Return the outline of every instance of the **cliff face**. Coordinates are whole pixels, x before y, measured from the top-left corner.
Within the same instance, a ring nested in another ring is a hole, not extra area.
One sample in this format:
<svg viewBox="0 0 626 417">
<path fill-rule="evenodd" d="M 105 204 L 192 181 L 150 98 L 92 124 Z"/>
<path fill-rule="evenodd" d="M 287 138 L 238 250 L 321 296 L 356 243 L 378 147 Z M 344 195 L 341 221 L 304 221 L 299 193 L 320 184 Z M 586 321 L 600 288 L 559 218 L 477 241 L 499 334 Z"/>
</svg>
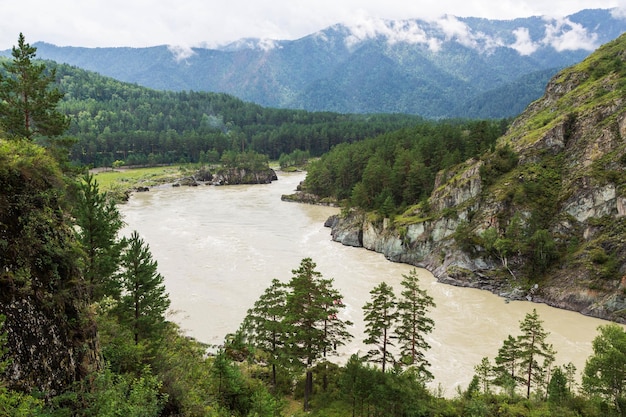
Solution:
<svg viewBox="0 0 626 417">
<path fill-rule="evenodd" d="M 269 168 L 261 170 L 253 170 L 241 168 L 230 168 L 226 169 L 222 169 L 216 172 L 211 181 L 215 185 L 226 185 L 249 184 L 268 184 L 278 179 L 274 170 Z"/>
<path fill-rule="evenodd" d="M 455 169 L 440 173 L 427 205 L 418 205 L 392 220 L 371 220 L 363 214 L 355 213 L 331 221 L 333 239 L 351 245 L 360 246 L 383 253 L 390 260 L 426 267 L 441 281 L 457 285 L 484 288 L 514 298 L 524 297 L 591 315 L 626 322 L 626 171 L 626 35 L 601 48 L 580 64 L 562 71 L 548 83 L 544 97 L 530 105 L 512 124 L 494 152 L 477 160 L 470 160 Z"/>
<path fill-rule="evenodd" d="M 8 365 L 4 378 L 12 387 L 27 392 L 37 390 L 48 396 L 55 395 L 100 366 L 98 343 L 96 329 L 87 307 L 87 301 L 78 263 L 78 250 L 71 227 L 63 207 L 64 182 L 56 164 L 43 149 L 29 143 L 0 141 L 0 214 L 0 315 L 5 316 L 4 326 L 0 330 L 8 335 L 6 345 Z"/>
</svg>

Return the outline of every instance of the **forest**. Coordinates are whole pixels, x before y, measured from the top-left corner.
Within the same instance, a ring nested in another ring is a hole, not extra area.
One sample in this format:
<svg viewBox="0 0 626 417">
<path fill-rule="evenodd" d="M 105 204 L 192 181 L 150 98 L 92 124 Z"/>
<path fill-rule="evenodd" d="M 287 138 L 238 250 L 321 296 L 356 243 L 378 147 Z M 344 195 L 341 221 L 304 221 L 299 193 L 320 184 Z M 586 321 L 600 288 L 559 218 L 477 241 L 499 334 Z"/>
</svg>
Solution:
<svg viewBox="0 0 626 417">
<path fill-rule="evenodd" d="M 427 384 L 437 379 L 431 374 L 425 354 L 430 347 L 425 338 L 437 325 L 428 315 L 436 307 L 413 273 L 403 276 L 399 294 L 383 281 L 370 291 L 371 299 L 362 306 L 367 338 L 361 342 L 370 349 L 364 357 L 354 355 L 342 366 L 331 360 L 336 348 L 352 338 L 342 317 L 342 296 L 307 257 L 283 280 L 274 280 L 249 310 L 244 322 L 215 349 L 190 338 L 166 316 L 170 301 L 148 244 L 136 233 L 121 238 L 122 220 L 118 209 L 84 167 L 71 166 L 67 155 L 51 144 L 69 129 L 71 117 L 62 111 L 60 91 L 54 88 L 55 71 L 47 72 L 45 65 L 31 60 L 35 50 L 20 36 L 13 60 L 5 63 L 0 85 L 0 249 L 0 415 L 15 416 L 406 416 L 617 416 L 626 414 L 626 331 L 616 324 L 601 326 L 580 379 L 571 364 L 557 364 L 557 356 L 535 310 L 520 321 L 519 333 L 504 339 L 498 352 L 489 352 L 477 366 L 471 383 L 449 398 Z M 403 163 L 415 158 L 420 166 L 444 169 L 447 164 L 490 148 L 502 127 L 499 122 L 431 123 L 360 142 L 364 156 L 376 161 L 372 165 L 386 182 L 402 172 Z M 361 180 L 347 171 L 338 171 L 345 177 L 330 177 L 328 193 L 335 192 L 337 198 L 359 198 L 339 190 L 339 186 Z M 372 201 L 391 198 L 397 206 L 407 203 L 396 188 L 382 186 Z M 24 89 L 38 86 L 40 93 L 24 101 Z M 312 170 L 331 169 L 327 155 Z M 43 321 L 56 332 L 50 335 L 41 328 Z M 414 187 L 409 198 L 419 198 L 421 191 Z M 431 134 L 445 143 L 428 142 Z M 363 179 L 370 164 L 363 161 Z"/>
<path fill-rule="evenodd" d="M 125 165 L 141 165 L 175 163 L 218 162 L 225 151 L 252 151 L 266 155 L 275 161 L 283 154 L 289 154 L 297 150 L 309 152 L 313 156 L 320 156 L 339 143 L 355 141 L 424 122 L 422 117 L 394 114 L 358 115 L 265 108 L 225 94 L 187 91 L 180 92 L 158 91 L 121 82 L 70 66 L 47 63 L 55 69 L 59 92 L 64 95 L 57 108 L 71 119 L 67 135 L 76 139 L 69 158 L 79 164 L 93 166 L 109 166 L 116 161 L 123 161 Z"/>
<path fill-rule="evenodd" d="M 377 211 L 386 217 L 403 211 L 409 206 L 419 203 L 431 194 L 437 173 L 452 167 L 470 158 L 478 157 L 495 147 L 496 139 L 504 133 L 507 123 L 503 121 L 452 121 L 426 122 L 351 144 L 339 144 L 307 168 L 305 190 L 323 198 L 327 197 L 367 211 Z"/>
</svg>

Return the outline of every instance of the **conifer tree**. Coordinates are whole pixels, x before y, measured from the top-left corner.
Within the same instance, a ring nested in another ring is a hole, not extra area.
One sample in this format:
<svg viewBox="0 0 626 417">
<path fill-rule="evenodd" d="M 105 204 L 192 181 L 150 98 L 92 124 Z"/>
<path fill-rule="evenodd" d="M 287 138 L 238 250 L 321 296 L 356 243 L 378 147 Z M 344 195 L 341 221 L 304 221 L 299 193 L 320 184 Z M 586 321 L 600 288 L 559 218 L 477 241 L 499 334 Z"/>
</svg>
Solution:
<svg viewBox="0 0 626 417">
<path fill-rule="evenodd" d="M 148 246 L 139 236 L 137 232 L 133 232 L 128 242 L 128 246 L 124 251 L 121 258 L 121 267 L 120 280 L 122 292 L 117 308 L 121 321 L 131 327 L 136 345 L 140 340 L 149 339 L 158 334 L 166 324 L 164 315 L 169 306 L 170 302 L 163 283 L 164 279 L 157 271 L 158 264 L 153 259 Z"/>
<path fill-rule="evenodd" d="M 119 283 L 114 279 L 114 275 L 117 270 L 122 246 L 121 242 L 118 238 L 118 234 L 123 224 L 121 216 L 114 203 L 108 199 L 104 193 L 100 193 L 98 183 L 91 174 L 86 174 L 78 185 L 78 189 L 74 206 L 73 214 L 76 223 L 79 227 L 76 231 L 77 237 L 83 248 L 84 267 L 84 277 L 87 283 L 89 296 L 92 301 L 97 301 L 106 295 L 119 298 Z"/>
<path fill-rule="evenodd" d="M 418 273 L 414 268 L 408 275 L 404 275 L 401 284 L 404 288 L 401 294 L 402 298 L 398 301 L 398 313 L 399 323 L 395 330 L 399 345 L 402 363 L 416 367 L 420 376 L 427 380 L 433 379 L 433 375 L 428 369 L 430 364 L 425 357 L 425 351 L 431 347 L 424 337 L 434 329 L 434 321 L 427 315 L 429 308 L 436 306 L 433 300 L 419 285 Z"/>
<path fill-rule="evenodd" d="M 6 74 L 0 74 L 0 125 L 8 135 L 18 138 L 32 139 L 37 136 L 54 137 L 63 134 L 69 126 L 69 118 L 55 109 L 63 95 L 57 88 L 50 88 L 55 80 L 55 68 L 47 72 L 45 65 L 33 63 L 36 53 L 36 48 L 26 43 L 24 36 L 21 32 L 18 38 L 18 46 L 12 48 L 13 60 L 2 64 Z"/>
<path fill-rule="evenodd" d="M 273 279 L 270 285 L 255 303 L 253 308 L 249 309 L 243 325 L 243 330 L 249 342 L 269 355 L 269 362 L 272 367 L 272 386 L 276 388 L 276 367 L 280 362 L 281 357 L 284 350 L 285 340 L 285 327 L 284 323 L 286 299 L 287 295 L 286 286 L 277 279 Z"/>
<path fill-rule="evenodd" d="M 291 358 L 293 364 L 305 368 L 306 372 L 304 399 L 304 410 L 309 411 L 309 397 L 312 392 L 313 382 L 312 366 L 326 353 L 334 351 L 336 346 L 343 344 L 352 336 L 342 330 L 341 320 L 337 315 L 342 304 L 333 303 L 333 299 L 341 299 L 340 294 L 332 288 L 332 280 L 324 280 L 320 272 L 315 270 L 316 265 L 310 258 L 306 258 L 301 261 L 300 267 L 292 271 L 293 275 L 288 285 L 289 290 L 286 301 L 285 330 L 288 336 L 286 350 Z M 333 325 L 329 324 L 332 317 Z"/>
<path fill-rule="evenodd" d="M 547 370 L 545 366 L 549 367 L 553 361 L 555 353 L 551 346 L 546 343 L 546 339 L 549 334 L 545 330 L 535 308 L 532 313 L 528 313 L 520 324 L 520 329 L 522 333 L 518 338 L 517 346 L 519 350 L 520 364 L 520 369 L 524 370 L 525 374 L 526 396 L 530 398 L 530 391 L 533 380 L 537 381 L 537 376 Z M 545 361 L 543 365 L 538 362 L 541 357 Z"/>
<path fill-rule="evenodd" d="M 376 346 L 368 352 L 367 357 L 369 361 L 380 363 L 384 374 L 387 362 L 395 362 L 394 357 L 389 349 L 394 346 L 392 339 L 393 337 L 393 329 L 398 319 L 397 300 L 392 287 L 383 282 L 370 291 L 371 301 L 366 303 L 363 307 L 364 313 L 364 320 L 366 325 L 365 332 L 367 336 L 364 342 L 369 345 Z"/>
<path fill-rule="evenodd" d="M 502 346 L 499 350 L 495 360 L 494 372 L 495 376 L 494 383 L 504 388 L 512 396 L 515 390 L 517 383 L 521 380 L 517 373 L 519 367 L 520 357 L 517 341 L 517 339 L 510 335 L 508 335 L 507 339 L 505 339 Z"/>
</svg>

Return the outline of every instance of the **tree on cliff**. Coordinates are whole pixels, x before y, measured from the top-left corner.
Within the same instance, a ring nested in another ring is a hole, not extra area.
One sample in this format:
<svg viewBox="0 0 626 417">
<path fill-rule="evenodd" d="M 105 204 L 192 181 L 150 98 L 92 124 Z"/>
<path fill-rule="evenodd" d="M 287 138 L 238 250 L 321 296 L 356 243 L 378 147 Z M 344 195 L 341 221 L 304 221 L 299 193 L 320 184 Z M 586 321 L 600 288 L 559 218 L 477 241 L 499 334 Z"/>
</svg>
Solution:
<svg viewBox="0 0 626 417">
<path fill-rule="evenodd" d="M 78 186 L 72 213 L 78 226 L 76 233 L 77 237 L 83 248 L 84 276 L 88 286 L 88 293 L 91 301 L 97 301 L 106 295 L 119 297 L 119 283 L 114 279 L 114 275 L 118 268 L 122 245 L 117 236 L 123 224 L 121 216 L 114 203 L 99 191 L 98 183 L 91 174 L 86 174 Z"/>
<path fill-rule="evenodd" d="M 285 331 L 287 335 L 286 348 L 293 364 L 305 368 L 306 373 L 304 399 L 304 410 L 309 411 L 309 398 L 312 392 L 313 384 L 313 365 L 326 354 L 335 350 L 337 346 L 341 345 L 351 338 L 350 334 L 345 331 L 345 323 L 337 316 L 343 304 L 336 301 L 341 299 L 341 295 L 332 288 L 332 280 L 323 279 L 321 273 L 315 270 L 316 265 L 310 258 L 306 258 L 301 261 L 300 267 L 292 271 L 293 276 L 288 285 L 289 291 L 286 298 Z"/>
<path fill-rule="evenodd" d="M 398 319 L 397 300 L 392 287 L 383 282 L 370 291 L 371 301 L 366 303 L 363 307 L 364 312 L 365 330 L 367 337 L 364 342 L 369 345 L 373 345 L 376 347 L 369 351 L 366 358 L 370 361 L 381 363 L 383 373 L 385 372 L 387 362 L 395 362 L 393 355 L 389 349 L 394 346 L 392 339 L 394 337 L 393 333 L 393 329 Z"/>
<path fill-rule="evenodd" d="M 401 284 L 404 288 L 401 294 L 402 298 L 398 302 L 399 323 L 395 331 L 400 346 L 401 360 L 403 364 L 415 366 L 422 378 L 429 380 L 434 377 L 428 369 L 430 364 L 426 359 L 424 353 L 431 347 L 424 337 L 434 329 L 434 321 L 427 315 L 428 309 L 435 306 L 433 299 L 419 285 L 418 273 L 414 268 L 408 275 L 404 275 Z"/>
<path fill-rule="evenodd" d="M 13 60 L 2 64 L 6 73 L 0 75 L 0 125 L 10 137 L 33 139 L 37 136 L 54 137 L 62 134 L 69 128 L 69 118 L 56 110 L 57 105 L 64 95 L 56 88 L 50 88 L 55 79 L 55 70 L 46 71 L 46 65 L 32 63 L 37 49 L 25 42 L 24 34 L 20 33 L 18 39 L 18 46 L 12 48 Z"/>
<path fill-rule="evenodd" d="M 117 308 L 117 312 L 122 322 L 128 325 L 133 331 L 135 344 L 159 334 L 166 324 L 164 315 L 169 306 L 170 302 L 163 283 L 164 279 L 157 271 L 157 262 L 153 260 L 148 246 L 139 236 L 137 232 L 133 232 L 128 242 L 128 247 L 122 252 L 120 281 L 122 292 Z"/>
</svg>

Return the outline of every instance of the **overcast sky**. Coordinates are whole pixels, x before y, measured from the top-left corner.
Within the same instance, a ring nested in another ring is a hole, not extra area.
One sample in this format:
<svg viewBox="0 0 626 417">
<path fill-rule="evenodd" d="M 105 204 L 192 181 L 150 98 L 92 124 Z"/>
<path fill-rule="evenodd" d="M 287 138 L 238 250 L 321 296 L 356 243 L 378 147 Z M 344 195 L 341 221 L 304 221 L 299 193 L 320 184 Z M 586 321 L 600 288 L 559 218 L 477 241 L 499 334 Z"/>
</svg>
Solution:
<svg viewBox="0 0 626 417">
<path fill-rule="evenodd" d="M 42 41 L 62 46 L 80 46 L 91 47 L 124 46 L 141 47 L 158 45 L 213 46 L 246 37 L 277 39 L 296 39 L 338 23 L 352 24 L 366 18 L 407 19 L 417 18 L 432 19 L 448 14 L 463 17 L 480 17 L 499 19 L 545 15 L 553 17 L 562 17 L 587 8 L 620 8 L 626 10 L 626 0 L 432 0 L 428 1 L 408 0 L 56 0 L 52 1 L 32 0 L 3 0 L 1 9 L 0 49 L 5 50 L 15 46 L 19 32 L 23 33 L 28 43 Z"/>
</svg>

